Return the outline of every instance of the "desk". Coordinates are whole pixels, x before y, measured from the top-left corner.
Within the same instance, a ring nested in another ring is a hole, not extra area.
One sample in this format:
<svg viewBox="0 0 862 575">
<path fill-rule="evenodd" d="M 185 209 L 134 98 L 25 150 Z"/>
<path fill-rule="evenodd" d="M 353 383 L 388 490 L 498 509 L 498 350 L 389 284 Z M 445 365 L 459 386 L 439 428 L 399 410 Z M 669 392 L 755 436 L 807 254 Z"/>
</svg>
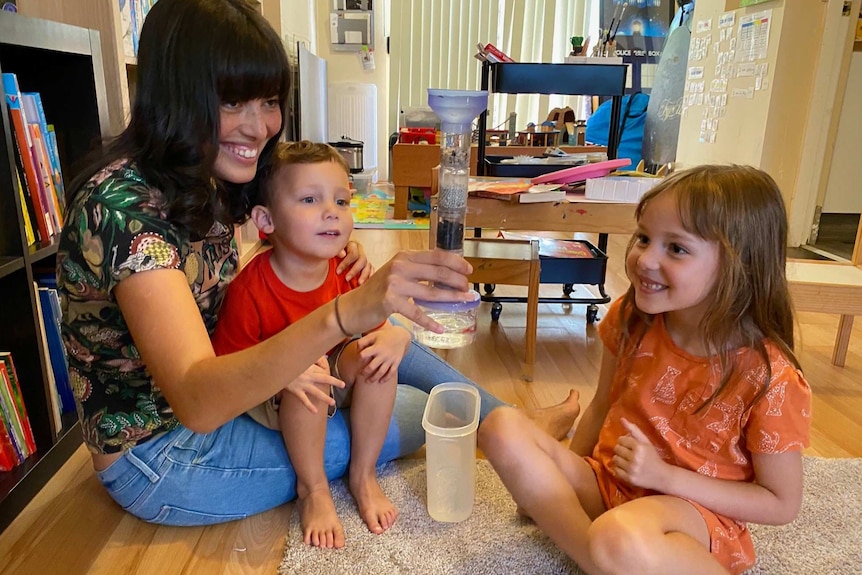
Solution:
<svg viewBox="0 0 862 575">
<path fill-rule="evenodd" d="M 800 260 L 787 260 L 787 279 L 795 311 L 807 311 L 841 315 L 831 363 L 837 366 L 844 366 L 854 319 L 858 315 L 862 315 L 862 268 L 854 265 L 831 262 Z"/>
<path fill-rule="evenodd" d="M 469 196 L 466 220 L 466 227 L 512 230 L 526 230 L 595 233 L 606 234 L 610 233 L 631 234 L 637 229 L 634 215 L 636 204 L 586 199 L 584 195 L 572 193 L 567 196 L 567 202 L 550 202 L 523 204 L 495 199 Z"/>
<path fill-rule="evenodd" d="M 392 163 L 391 170 L 395 196 L 394 219 L 405 219 L 407 215 L 408 196 L 410 187 L 432 188 L 432 169 L 439 164 L 440 154 L 440 145 L 406 144 L 396 143 L 392 149 Z M 546 147 L 537 146 L 490 146 L 485 149 L 488 156 L 508 156 L 525 155 L 542 156 Z M 568 153 L 600 153 L 608 151 L 606 147 L 597 146 L 561 146 L 562 150 Z M 471 147 L 470 175 L 476 175 L 477 145 Z"/>
<path fill-rule="evenodd" d="M 540 276 L 539 244 L 537 240 L 513 240 L 474 238 L 466 238 L 463 245 L 464 256 L 473 267 L 473 272 L 468 279 L 473 283 L 482 283 L 524 286 L 528 287 L 525 341 L 525 363 L 531 367 L 535 362 Z"/>
</svg>

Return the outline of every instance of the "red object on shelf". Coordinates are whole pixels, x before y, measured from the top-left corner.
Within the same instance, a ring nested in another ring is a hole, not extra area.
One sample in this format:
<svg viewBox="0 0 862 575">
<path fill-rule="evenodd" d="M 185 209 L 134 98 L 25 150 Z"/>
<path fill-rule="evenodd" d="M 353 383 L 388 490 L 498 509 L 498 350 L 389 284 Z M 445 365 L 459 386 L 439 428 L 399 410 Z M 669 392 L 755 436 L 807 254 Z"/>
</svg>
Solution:
<svg viewBox="0 0 862 575">
<path fill-rule="evenodd" d="M 417 144 L 422 143 L 433 144 L 437 143 L 436 129 L 428 127 L 402 127 L 399 131 L 399 143 L 408 143 Z"/>
</svg>

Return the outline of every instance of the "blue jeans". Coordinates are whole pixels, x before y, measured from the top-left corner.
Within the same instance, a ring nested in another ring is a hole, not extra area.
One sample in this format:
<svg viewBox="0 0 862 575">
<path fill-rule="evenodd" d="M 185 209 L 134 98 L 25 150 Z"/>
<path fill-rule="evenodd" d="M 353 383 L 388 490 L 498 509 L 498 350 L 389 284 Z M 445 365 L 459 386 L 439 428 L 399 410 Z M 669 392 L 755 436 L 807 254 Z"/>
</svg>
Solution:
<svg viewBox="0 0 862 575">
<path fill-rule="evenodd" d="M 280 432 L 266 428 L 244 415 L 207 434 L 198 434 L 181 427 L 127 450 L 120 459 L 98 474 L 99 479 L 111 496 L 128 512 L 148 522 L 169 525 L 208 525 L 242 518 L 273 508 L 296 498 L 296 476 L 286 452 Z M 413 342 L 399 367 L 399 383 L 392 419 L 378 461 L 378 465 L 414 452 L 425 443 L 421 421 L 428 393 L 436 384 L 450 381 L 471 382 L 427 348 Z M 324 460 L 326 474 L 330 480 L 343 476 L 348 468 L 350 450 L 349 409 L 339 410 L 328 421 Z M 477 386 L 481 397 L 481 418 L 503 403 Z"/>
</svg>

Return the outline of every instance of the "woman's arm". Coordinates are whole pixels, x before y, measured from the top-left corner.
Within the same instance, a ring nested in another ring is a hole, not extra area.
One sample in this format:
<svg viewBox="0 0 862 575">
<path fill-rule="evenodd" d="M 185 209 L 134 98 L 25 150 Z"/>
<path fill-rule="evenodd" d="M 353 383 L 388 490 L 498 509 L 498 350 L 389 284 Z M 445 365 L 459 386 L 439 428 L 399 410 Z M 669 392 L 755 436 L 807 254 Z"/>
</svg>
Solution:
<svg viewBox="0 0 862 575">
<path fill-rule="evenodd" d="M 345 280 L 349 281 L 356 277 L 357 279 L 357 285 L 361 285 L 374 271 L 373 267 L 368 260 L 363 247 L 357 240 L 350 240 L 342 251 L 338 255 L 341 260 L 336 269 L 337 274 L 345 273 Z"/>
<path fill-rule="evenodd" d="M 333 302 L 323 306 L 266 341 L 237 353 L 216 357 L 198 308 L 182 271 L 162 269 L 136 273 L 120 282 L 114 289 L 115 296 L 143 361 L 180 421 L 196 432 L 211 431 L 278 392 L 344 337 L 335 317 Z M 362 285 L 340 298 L 339 308 L 345 329 L 357 333 L 374 328 L 393 313 L 399 313 L 429 329 L 440 331 L 441 327 L 421 313 L 411 297 L 441 301 L 453 298 L 453 291 L 419 282 L 436 281 L 456 288 L 455 297 L 463 296 L 469 288 L 466 276 L 471 270 L 469 264 L 457 254 L 436 250 L 425 252 L 403 252 L 398 254 Z"/>
<path fill-rule="evenodd" d="M 603 347 L 601 367 L 595 395 L 585 410 L 577 426 L 570 446 L 571 450 L 582 456 L 591 455 L 598 440 L 599 433 L 609 409 L 609 390 L 616 370 L 617 358 L 607 347 Z"/>
</svg>

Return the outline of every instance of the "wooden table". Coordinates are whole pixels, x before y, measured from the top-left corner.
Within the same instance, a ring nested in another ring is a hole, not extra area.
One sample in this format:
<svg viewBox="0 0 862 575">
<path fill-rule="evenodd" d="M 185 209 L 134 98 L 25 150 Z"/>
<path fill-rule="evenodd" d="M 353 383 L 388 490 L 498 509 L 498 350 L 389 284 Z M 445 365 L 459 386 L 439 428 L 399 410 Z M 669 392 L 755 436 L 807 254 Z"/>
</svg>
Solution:
<svg viewBox="0 0 862 575">
<path fill-rule="evenodd" d="M 856 265 L 833 262 L 802 260 L 787 260 L 787 278 L 795 310 L 836 314 L 841 315 L 832 357 L 832 365 L 844 366 L 854 319 L 858 315 L 862 315 L 862 268 Z"/>
<path fill-rule="evenodd" d="M 631 234 L 637 229 L 634 215 L 636 204 L 587 199 L 583 194 L 569 193 L 566 202 L 550 202 L 526 204 L 515 203 L 491 198 L 469 197 L 466 220 L 467 227 L 512 230 L 526 230 L 595 233 L 606 234 L 610 233 Z"/>
<path fill-rule="evenodd" d="M 406 144 L 396 143 L 392 149 L 392 163 L 391 170 L 395 196 L 394 219 L 405 219 L 407 214 L 409 187 L 427 188 L 432 186 L 432 169 L 439 164 L 440 145 Z M 485 148 L 488 156 L 502 155 L 509 156 L 526 155 L 541 156 L 546 148 L 542 146 L 490 146 Z M 568 153 L 606 152 L 608 148 L 601 146 L 561 146 L 562 150 Z M 471 147 L 470 175 L 476 175 L 477 145 Z"/>
<path fill-rule="evenodd" d="M 473 272 L 468 279 L 473 283 L 480 283 L 523 286 L 528 287 L 525 339 L 525 365 L 532 366 L 535 362 L 540 277 L 539 245 L 537 240 L 508 240 L 492 238 L 465 238 L 463 246 L 464 257 L 473 267 Z M 532 378 L 531 370 L 527 375 Z"/>
</svg>

